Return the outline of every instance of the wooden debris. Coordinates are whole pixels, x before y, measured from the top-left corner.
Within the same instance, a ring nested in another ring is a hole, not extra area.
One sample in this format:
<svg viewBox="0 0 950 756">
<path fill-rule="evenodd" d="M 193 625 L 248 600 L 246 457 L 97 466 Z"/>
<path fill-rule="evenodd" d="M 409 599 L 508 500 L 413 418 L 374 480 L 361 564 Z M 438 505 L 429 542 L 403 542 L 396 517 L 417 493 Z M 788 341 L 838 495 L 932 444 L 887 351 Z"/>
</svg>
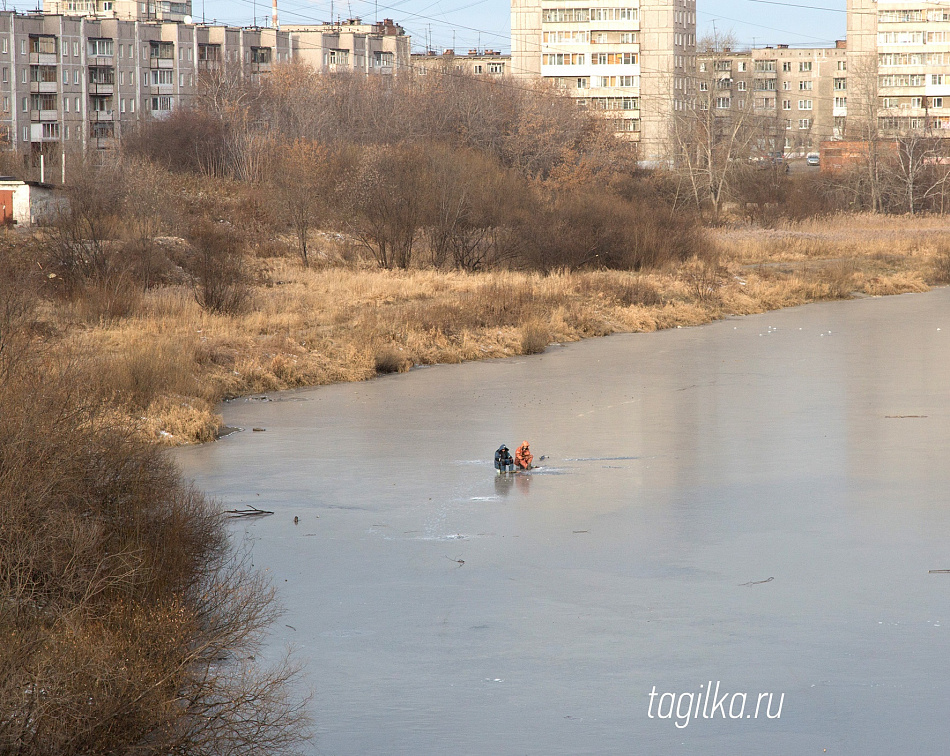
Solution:
<svg viewBox="0 0 950 756">
<path fill-rule="evenodd" d="M 249 506 L 248 508 L 241 510 L 226 510 L 225 514 L 233 518 L 258 517 L 273 515 L 274 511 L 262 510 Z"/>
</svg>

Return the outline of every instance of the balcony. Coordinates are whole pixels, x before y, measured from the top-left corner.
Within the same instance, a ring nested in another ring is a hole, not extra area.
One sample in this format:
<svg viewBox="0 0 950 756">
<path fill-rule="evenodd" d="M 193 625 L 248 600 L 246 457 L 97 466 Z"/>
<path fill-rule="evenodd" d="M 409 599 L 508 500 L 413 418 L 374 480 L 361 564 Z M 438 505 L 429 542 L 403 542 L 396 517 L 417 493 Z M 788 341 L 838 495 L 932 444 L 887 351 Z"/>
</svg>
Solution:
<svg viewBox="0 0 950 756">
<path fill-rule="evenodd" d="M 115 110 L 108 110 L 106 111 L 90 111 L 90 120 L 93 122 L 105 123 L 106 122 L 112 122 L 116 119 L 114 118 Z"/>
<path fill-rule="evenodd" d="M 54 122 L 58 120 L 58 110 L 30 110 L 30 120 L 33 122 L 48 122 L 52 121 Z"/>
<path fill-rule="evenodd" d="M 50 128 L 44 129 L 45 124 L 31 124 L 30 129 L 30 142 L 58 142 L 60 139 L 58 124 L 52 124 Z"/>
<path fill-rule="evenodd" d="M 58 85 L 56 81 L 50 82 L 30 82 L 30 93 L 57 93 L 58 89 Z"/>
<path fill-rule="evenodd" d="M 157 58 L 153 57 L 149 59 L 149 67 L 152 69 L 174 69 L 174 58 Z"/>
<path fill-rule="evenodd" d="M 43 53 L 31 52 L 29 56 L 29 65 L 45 65 L 54 66 L 59 63 L 58 55 L 55 53 Z"/>
<path fill-rule="evenodd" d="M 174 84 L 168 83 L 170 84 L 150 84 L 148 89 L 150 94 L 155 95 L 174 95 Z"/>
<path fill-rule="evenodd" d="M 114 83 L 90 83 L 88 91 L 90 95 L 114 95 L 115 86 Z"/>
</svg>

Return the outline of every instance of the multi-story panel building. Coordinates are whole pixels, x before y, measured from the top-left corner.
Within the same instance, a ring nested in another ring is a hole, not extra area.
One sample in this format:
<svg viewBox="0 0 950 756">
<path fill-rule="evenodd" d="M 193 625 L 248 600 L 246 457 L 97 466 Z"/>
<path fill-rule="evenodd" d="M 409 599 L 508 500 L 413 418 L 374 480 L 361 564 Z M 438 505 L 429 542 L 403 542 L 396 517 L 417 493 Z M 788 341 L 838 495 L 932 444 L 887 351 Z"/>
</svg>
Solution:
<svg viewBox="0 0 950 756">
<path fill-rule="evenodd" d="M 163 117 L 194 95 L 200 72 L 228 65 L 239 67 L 242 74 L 253 79 L 270 70 L 271 64 L 291 60 L 291 34 L 282 31 L 166 22 L 129 21 L 118 18 L 0 12 L 0 136 L 8 147 L 44 152 L 108 148 L 126 128 L 145 118 Z"/>
<path fill-rule="evenodd" d="M 783 45 L 739 51 L 732 50 L 708 51 L 699 54 L 697 74 L 698 90 L 697 106 L 734 114 L 745 113 L 762 126 L 764 137 L 761 146 L 763 151 L 805 152 L 816 151 L 821 141 L 842 138 L 845 132 L 847 112 L 847 49 L 842 40 L 833 48 L 793 48 Z"/>
<path fill-rule="evenodd" d="M 849 67 L 852 84 L 852 120 L 861 121 L 866 129 L 870 123 L 885 133 L 916 131 L 937 135 L 950 136 L 950 1 L 916 2 L 912 0 L 848 0 Z"/>
<path fill-rule="evenodd" d="M 616 130 L 640 142 L 642 159 L 648 162 L 664 160 L 674 111 L 685 109 L 690 100 L 695 62 L 696 0 L 600 0 L 598 7 L 580 0 L 512 0 L 512 75 L 545 78 L 595 109 L 602 110 L 616 122 Z"/>
<path fill-rule="evenodd" d="M 411 59 L 412 70 L 418 75 L 426 75 L 432 72 L 443 74 L 463 74 L 491 78 L 511 75 L 511 56 L 502 54 L 496 51 L 471 49 L 464 55 L 456 55 L 454 49 L 447 49 L 440 55 L 431 51 L 424 54 L 412 54 Z"/>
<path fill-rule="evenodd" d="M 295 58 L 321 72 L 344 71 L 354 71 L 368 73 L 394 74 L 401 70 L 407 70 L 410 63 L 410 38 L 401 27 L 388 18 L 378 23 L 364 24 L 359 17 L 335 24 L 301 25 L 281 25 L 281 30 L 292 34 Z"/>
</svg>

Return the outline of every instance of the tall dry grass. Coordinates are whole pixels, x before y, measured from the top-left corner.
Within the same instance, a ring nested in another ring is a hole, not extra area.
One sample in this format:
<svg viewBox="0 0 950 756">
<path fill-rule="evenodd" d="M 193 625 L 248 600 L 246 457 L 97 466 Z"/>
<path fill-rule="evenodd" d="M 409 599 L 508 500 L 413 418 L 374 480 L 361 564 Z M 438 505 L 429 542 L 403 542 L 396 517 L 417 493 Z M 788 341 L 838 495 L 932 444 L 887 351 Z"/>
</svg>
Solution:
<svg viewBox="0 0 950 756">
<path fill-rule="evenodd" d="M 255 392 L 367 379 L 382 373 L 401 372 L 416 364 L 448 363 L 539 352 L 549 344 L 625 331 L 646 331 L 704 323 L 732 314 L 748 314 L 820 300 L 849 298 L 854 292 L 876 295 L 921 291 L 950 279 L 950 224 L 935 219 L 867 218 L 842 217 L 818 223 L 787 224 L 777 229 L 716 230 L 717 257 L 691 260 L 651 272 L 600 271 L 539 273 L 508 271 L 472 273 L 420 269 L 389 271 L 344 264 L 305 268 L 294 258 L 255 259 L 247 306 L 233 316 L 199 308 L 189 286 L 168 286 L 147 290 L 128 317 L 91 323 L 64 304 L 48 303 L 42 317 L 68 348 L 95 356 L 96 389 L 117 398 L 147 434 L 171 445 L 212 439 L 219 422 L 213 411 L 219 399 Z"/>
</svg>

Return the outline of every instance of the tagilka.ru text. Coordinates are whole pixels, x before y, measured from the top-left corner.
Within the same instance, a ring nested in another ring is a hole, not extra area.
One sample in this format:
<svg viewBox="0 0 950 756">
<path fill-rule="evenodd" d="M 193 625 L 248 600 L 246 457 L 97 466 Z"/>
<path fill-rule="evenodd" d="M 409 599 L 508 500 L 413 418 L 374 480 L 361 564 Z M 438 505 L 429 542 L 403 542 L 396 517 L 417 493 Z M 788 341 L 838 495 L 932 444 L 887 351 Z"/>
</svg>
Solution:
<svg viewBox="0 0 950 756">
<path fill-rule="evenodd" d="M 675 720 L 675 726 L 681 729 L 687 727 L 690 720 L 713 719 L 720 717 L 724 719 L 757 719 L 761 716 L 768 719 L 780 719 L 784 700 L 784 693 L 778 694 L 768 693 L 749 694 L 742 692 L 724 692 L 720 694 L 720 681 L 700 685 L 699 693 L 689 692 L 678 693 L 668 692 L 659 693 L 654 685 L 649 696 L 648 718 Z M 773 713 L 773 699 L 778 702 Z"/>
</svg>

